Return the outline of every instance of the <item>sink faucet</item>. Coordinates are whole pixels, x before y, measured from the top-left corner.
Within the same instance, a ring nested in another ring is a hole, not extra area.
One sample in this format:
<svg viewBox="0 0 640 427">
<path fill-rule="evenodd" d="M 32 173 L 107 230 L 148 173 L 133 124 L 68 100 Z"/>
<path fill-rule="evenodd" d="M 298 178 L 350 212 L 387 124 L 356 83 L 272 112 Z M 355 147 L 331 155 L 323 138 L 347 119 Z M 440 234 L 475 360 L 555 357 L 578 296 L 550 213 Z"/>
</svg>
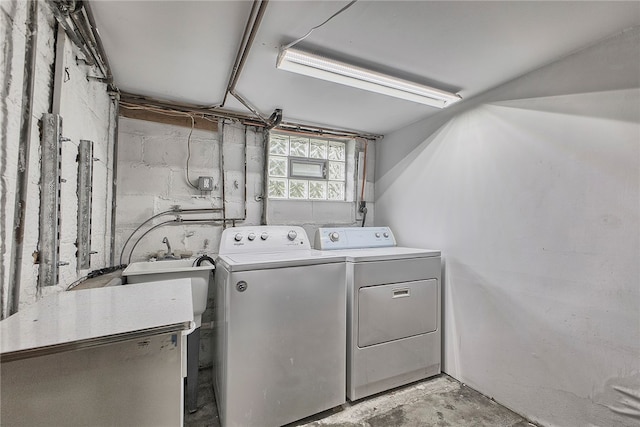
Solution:
<svg viewBox="0 0 640 427">
<path fill-rule="evenodd" d="M 167 253 L 161 258 L 164 260 L 179 259 L 173 254 L 170 243 L 167 237 L 165 236 L 161 242 L 167 245 Z"/>
</svg>

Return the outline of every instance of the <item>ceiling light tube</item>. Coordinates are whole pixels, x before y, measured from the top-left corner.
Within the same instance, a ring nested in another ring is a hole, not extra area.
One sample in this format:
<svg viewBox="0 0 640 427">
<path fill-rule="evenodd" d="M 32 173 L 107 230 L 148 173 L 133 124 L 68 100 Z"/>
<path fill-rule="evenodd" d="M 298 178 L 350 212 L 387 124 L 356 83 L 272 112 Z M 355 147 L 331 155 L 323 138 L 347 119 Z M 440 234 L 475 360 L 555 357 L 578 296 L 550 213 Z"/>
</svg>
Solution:
<svg viewBox="0 0 640 427">
<path fill-rule="evenodd" d="M 459 95 L 409 81 L 362 68 L 292 48 L 280 50 L 277 61 L 277 68 L 288 71 L 377 93 L 395 97 L 439 108 L 444 108 L 462 99 Z"/>
</svg>

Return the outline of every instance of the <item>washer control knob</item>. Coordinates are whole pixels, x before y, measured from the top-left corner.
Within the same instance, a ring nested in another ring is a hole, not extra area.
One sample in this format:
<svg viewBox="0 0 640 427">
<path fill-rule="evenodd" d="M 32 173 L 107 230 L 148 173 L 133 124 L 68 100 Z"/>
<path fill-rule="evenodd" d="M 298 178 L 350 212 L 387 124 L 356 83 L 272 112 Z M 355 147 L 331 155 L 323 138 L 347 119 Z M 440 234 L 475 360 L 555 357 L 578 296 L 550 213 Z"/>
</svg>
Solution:
<svg viewBox="0 0 640 427">
<path fill-rule="evenodd" d="M 287 237 L 290 241 L 291 241 L 295 240 L 297 236 L 297 232 L 293 230 L 292 230 L 288 232 Z"/>
<path fill-rule="evenodd" d="M 389 233 L 388 232 L 384 232 L 383 235 L 386 239 L 387 238 L 389 237 Z"/>
<path fill-rule="evenodd" d="M 376 238 L 380 238 L 380 236 L 381 236 L 379 232 L 376 232 L 375 235 Z"/>
<path fill-rule="evenodd" d="M 268 234 L 267 232 L 263 232 L 260 237 L 262 239 L 260 240 L 266 241 L 268 238 Z"/>
<path fill-rule="evenodd" d="M 338 232 L 333 232 L 329 234 L 329 237 L 332 242 L 337 242 L 339 240 L 340 236 Z"/>
<path fill-rule="evenodd" d="M 236 235 L 235 233 L 234 240 L 238 242 L 242 240 L 243 236 L 241 233 L 237 233 Z"/>
<path fill-rule="evenodd" d="M 247 237 L 249 241 L 251 241 L 255 240 L 256 236 L 254 233 L 249 233 Z"/>
</svg>

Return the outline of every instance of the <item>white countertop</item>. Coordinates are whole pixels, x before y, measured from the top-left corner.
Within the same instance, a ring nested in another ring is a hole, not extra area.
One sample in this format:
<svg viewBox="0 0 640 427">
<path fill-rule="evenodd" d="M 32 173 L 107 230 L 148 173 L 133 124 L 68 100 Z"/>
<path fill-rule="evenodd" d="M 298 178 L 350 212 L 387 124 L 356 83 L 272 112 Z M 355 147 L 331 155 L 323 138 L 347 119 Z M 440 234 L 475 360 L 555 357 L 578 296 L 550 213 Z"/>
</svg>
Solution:
<svg viewBox="0 0 640 427">
<path fill-rule="evenodd" d="M 179 279 L 175 280 L 62 292 L 48 296 L 42 299 L 0 322 L 0 358 L 2 362 L 100 345 L 164 333 L 176 333 L 190 328 L 193 320 L 193 314 L 190 279 Z"/>
</svg>

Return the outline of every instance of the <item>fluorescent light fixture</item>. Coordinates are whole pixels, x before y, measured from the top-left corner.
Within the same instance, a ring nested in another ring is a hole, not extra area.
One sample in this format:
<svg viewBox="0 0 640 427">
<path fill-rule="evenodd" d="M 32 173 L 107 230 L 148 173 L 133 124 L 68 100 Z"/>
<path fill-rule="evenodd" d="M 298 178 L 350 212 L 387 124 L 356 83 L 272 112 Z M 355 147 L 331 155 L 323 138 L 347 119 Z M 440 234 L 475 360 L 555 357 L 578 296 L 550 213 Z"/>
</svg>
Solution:
<svg viewBox="0 0 640 427">
<path fill-rule="evenodd" d="M 435 107 L 444 108 L 462 99 L 459 95 L 412 82 L 337 61 L 318 55 L 291 48 L 280 50 L 277 61 L 277 68 L 288 71 L 385 95 L 391 96 Z"/>
</svg>

